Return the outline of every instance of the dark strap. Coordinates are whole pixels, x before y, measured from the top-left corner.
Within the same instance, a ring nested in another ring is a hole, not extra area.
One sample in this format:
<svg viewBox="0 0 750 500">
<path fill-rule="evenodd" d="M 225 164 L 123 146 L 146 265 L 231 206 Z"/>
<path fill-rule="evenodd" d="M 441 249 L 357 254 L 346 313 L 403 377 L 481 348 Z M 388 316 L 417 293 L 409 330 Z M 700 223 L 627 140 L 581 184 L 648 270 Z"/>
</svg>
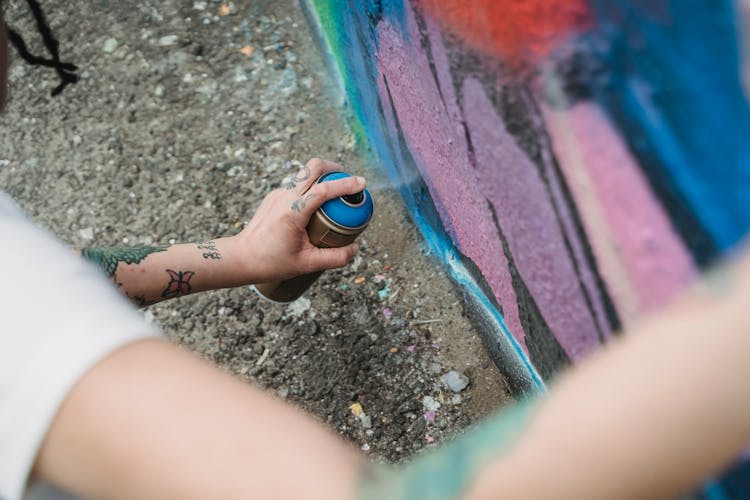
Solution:
<svg viewBox="0 0 750 500">
<path fill-rule="evenodd" d="M 46 20 L 46 18 L 37 0 L 26 0 L 34 16 L 38 30 L 42 36 L 44 44 L 53 58 L 49 59 L 31 54 L 25 42 L 18 32 L 6 25 L 9 39 L 16 49 L 21 57 L 28 63 L 35 66 L 42 66 L 54 68 L 62 81 L 52 92 L 52 96 L 56 96 L 60 94 L 66 86 L 77 82 L 79 78 L 74 72 L 79 69 L 75 64 L 61 62 L 59 54 L 59 42 L 54 36 Z"/>
</svg>

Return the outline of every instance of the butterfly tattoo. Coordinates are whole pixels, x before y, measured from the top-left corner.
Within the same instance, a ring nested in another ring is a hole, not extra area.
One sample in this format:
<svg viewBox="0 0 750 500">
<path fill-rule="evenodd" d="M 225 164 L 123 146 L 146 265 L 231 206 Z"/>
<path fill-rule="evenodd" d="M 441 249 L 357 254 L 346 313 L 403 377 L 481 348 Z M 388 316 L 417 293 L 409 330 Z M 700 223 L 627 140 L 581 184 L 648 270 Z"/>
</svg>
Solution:
<svg viewBox="0 0 750 500">
<path fill-rule="evenodd" d="M 166 271 L 170 277 L 170 281 L 162 294 L 162 298 L 170 298 L 188 294 L 190 293 L 192 288 L 189 281 L 194 277 L 195 273 L 192 271 L 182 271 L 178 272 L 167 269 Z"/>
</svg>

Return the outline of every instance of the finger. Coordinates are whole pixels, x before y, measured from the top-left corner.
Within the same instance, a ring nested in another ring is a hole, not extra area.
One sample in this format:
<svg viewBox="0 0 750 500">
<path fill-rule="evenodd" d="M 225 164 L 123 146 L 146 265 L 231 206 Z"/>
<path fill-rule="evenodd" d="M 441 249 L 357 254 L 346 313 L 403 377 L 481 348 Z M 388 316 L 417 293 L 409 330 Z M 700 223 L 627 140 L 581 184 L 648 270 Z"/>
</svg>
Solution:
<svg viewBox="0 0 750 500">
<path fill-rule="evenodd" d="M 340 179 L 319 183 L 314 185 L 310 190 L 299 198 L 295 203 L 299 202 L 299 211 L 307 220 L 311 217 L 313 213 L 327 201 L 338 197 L 357 193 L 363 190 L 366 185 L 366 180 L 362 177 L 348 177 Z"/>
<path fill-rule="evenodd" d="M 310 178 L 304 181 L 299 183 L 298 192 L 303 193 L 307 192 L 315 183 L 319 177 L 328 172 L 337 171 L 343 171 L 343 167 L 336 163 L 318 158 L 312 158 L 306 165 L 310 170 L 311 174 Z"/>
<path fill-rule="evenodd" d="M 344 247 L 336 248 L 314 248 L 310 262 L 312 268 L 317 271 L 321 270 L 341 268 L 349 264 L 357 253 L 359 249 L 359 244 L 355 243 Z"/>
<path fill-rule="evenodd" d="M 297 195 L 304 193 L 310 188 L 320 176 L 329 171 L 342 170 L 340 165 L 317 158 L 313 158 L 304 165 L 295 175 L 284 180 L 282 184 L 285 189 L 293 192 Z"/>
</svg>

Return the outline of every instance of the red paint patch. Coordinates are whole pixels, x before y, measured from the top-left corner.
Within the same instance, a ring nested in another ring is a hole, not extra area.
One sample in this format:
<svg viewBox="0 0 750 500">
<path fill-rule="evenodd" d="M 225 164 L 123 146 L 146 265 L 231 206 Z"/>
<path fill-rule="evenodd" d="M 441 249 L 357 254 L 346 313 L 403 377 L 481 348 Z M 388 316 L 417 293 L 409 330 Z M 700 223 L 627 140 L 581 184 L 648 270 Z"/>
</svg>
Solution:
<svg viewBox="0 0 750 500">
<path fill-rule="evenodd" d="M 472 47 L 500 58 L 514 65 L 523 65 L 535 62 L 547 55 L 555 46 L 564 41 L 571 35 L 584 29 L 591 24 L 591 14 L 586 0 L 419 0 L 426 12 L 434 17 L 449 30 L 460 36 Z"/>
</svg>

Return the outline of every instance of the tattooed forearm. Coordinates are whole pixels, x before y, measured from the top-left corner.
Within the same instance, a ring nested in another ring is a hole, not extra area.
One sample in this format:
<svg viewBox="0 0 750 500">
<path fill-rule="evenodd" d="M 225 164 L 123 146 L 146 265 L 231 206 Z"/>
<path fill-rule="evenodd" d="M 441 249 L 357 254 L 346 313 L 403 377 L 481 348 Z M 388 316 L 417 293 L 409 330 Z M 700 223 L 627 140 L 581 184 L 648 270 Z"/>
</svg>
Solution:
<svg viewBox="0 0 750 500">
<path fill-rule="evenodd" d="M 222 257 L 214 241 L 209 241 L 197 245 L 197 249 L 205 250 L 202 254 L 203 258 L 206 259 L 220 260 Z"/>
<path fill-rule="evenodd" d="M 106 273 L 108 277 L 113 278 L 120 263 L 131 264 L 137 264 L 153 253 L 166 251 L 166 247 L 139 247 L 135 248 L 125 247 L 116 247 L 112 248 L 91 248 L 82 250 L 81 255 L 84 259 L 96 264 Z"/>
<path fill-rule="evenodd" d="M 175 271 L 167 269 L 166 271 L 170 278 L 170 280 L 161 296 L 164 298 L 171 298 L 189 294 L 191 293 L 192 287 L 189 281 L 195 276 L 195 272 L 191 271 Z"/>
<path fill-rule="evenodd" d="M 131 296 L 131 295 L 126 293 L 126 295 L 131 302 L 132 302 L 139 307 L 145 307 L 149 305 L 151 305 L 150 304 L 143 295 L 135 295 Z"/>
<path fill-rule="evenodd" d="M 303 198 L 299 198 L 293 202 L 291 206 L 291 210 L 299 213 L 306 207 L 308 202 L 313 199 L 317 195 L 313 194 L 309 194 Z"/>
<path fill-rule="evenodd" d="M 295 177 L 291 179 L 287 178 L 282 183 L 283 187 L 288 190 L 294 189 L 298 183 L 303 182 L 307 180 L 311 177 L 311 171 L 309 167 L 305 164 Z"/>
</svg>

